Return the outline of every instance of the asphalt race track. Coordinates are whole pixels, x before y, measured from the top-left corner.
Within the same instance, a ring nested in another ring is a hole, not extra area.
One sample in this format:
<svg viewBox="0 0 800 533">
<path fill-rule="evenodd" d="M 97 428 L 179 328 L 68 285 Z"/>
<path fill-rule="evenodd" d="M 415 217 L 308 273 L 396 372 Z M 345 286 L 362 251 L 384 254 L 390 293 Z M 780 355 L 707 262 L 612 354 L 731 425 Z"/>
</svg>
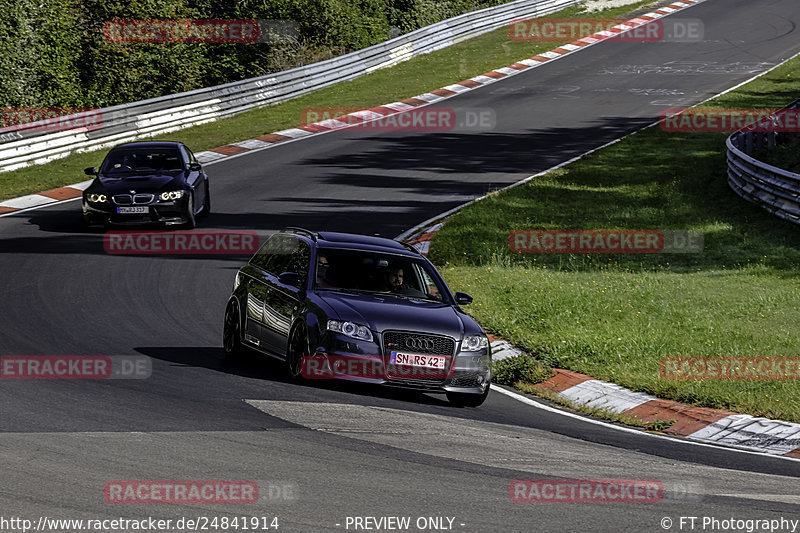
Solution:
<svg viewBox="0 0 800 533">
<path fill-rule="evenodd" d="M 223 364 L 221 342 L 222 317 L 235 272 L 247 257 L 109 255 L 104 251 L 101 233 L 84 230 L 77 201 L 0 218 L 0 277 L 3 281 L 0 355 L 145 355 L 153 358 L 152 378 L 141 380 L 0 381 L 0 517 L 111 518 L 250 516 L 279 517 L 280 531 L 345 531 L 347 517 L 409 516 L 413 527 L 418 517 L 448 517 L 440 528 L 458 531 L 680 531 L 680 516 L 752 519 L 800 519 L 800 461 L 631 434 L 532 408 L 496 392 L 478 409 L 452 409 L 442 397 L 364 387 L 289 383 L 277 363 L 256 358 L 230 365 Z M 710 0 L 676 15 L 704 21 L 706 38 L 699 43 L 601 43 L 516 76 L 439 103 L 462 114 L 469 110 L 490 110 L 496 118 L 494 129 L 438 133 L 338 131 L 205 165 L 211 177 L 214 212 L 201 228 L 271 231 L 289 225 L 394 236 L 479 194 L 517 182 L 655 121 L 663 108 L 690 106 L 749 79 L 800 52 L 798 0 Z M 260 502 L 249 505 L 113 505 L 104 502 L 103 486 L 113 480 L 255 480 L 261 489 Z M 539 504 L 510 502 L 508 485 L 515 479 L 660 479 L 669 494 L 661 503 L 611 504 Z M 661 527 L 664 516 L 674 521 L 670 529 Z"/>
</svg>

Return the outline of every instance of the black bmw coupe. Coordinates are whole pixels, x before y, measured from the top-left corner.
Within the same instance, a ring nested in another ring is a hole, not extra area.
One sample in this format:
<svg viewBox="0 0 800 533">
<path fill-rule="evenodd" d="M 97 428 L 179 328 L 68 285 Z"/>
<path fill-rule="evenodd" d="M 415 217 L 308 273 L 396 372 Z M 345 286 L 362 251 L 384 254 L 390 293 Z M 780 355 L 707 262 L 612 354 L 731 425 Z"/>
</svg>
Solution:
<svg viewBox="0 0 800 533">
<path fill-rule="evenodd" d="M 111 149 L 99 169 L 95 167 L 87 168 L 85 173 L 96 177 L 83 194 L 82 206 L 84 219 L 88 225 L 98 224 L 109 225 L 128 225 L 154 223 L 165 225 L 179 224 L 190 229 L 196 226 L 196 218 L 210 214 L 211 204 L 208 177 L 190 149 L 180 142 L 149 141 L 122 144 Z"/>
<path fill-rule="evenodd" d="M 452 293 L 431 262 L 413 248 L 389 239 L 359 235 L 289 228 L 271 236 L 235 277 L 233 292 L 226 306 L 223 333 L 224 350 L 229 358 L 250 349 L 284 361 L 291 378 L 345 379 L 446 394 L 451 403 L 462 406 L 479 406 L 488 396 L 491 377 L 491 350 L 485 331 L 459 307 L 473 300 L 465 293 Z"/>
</svg>

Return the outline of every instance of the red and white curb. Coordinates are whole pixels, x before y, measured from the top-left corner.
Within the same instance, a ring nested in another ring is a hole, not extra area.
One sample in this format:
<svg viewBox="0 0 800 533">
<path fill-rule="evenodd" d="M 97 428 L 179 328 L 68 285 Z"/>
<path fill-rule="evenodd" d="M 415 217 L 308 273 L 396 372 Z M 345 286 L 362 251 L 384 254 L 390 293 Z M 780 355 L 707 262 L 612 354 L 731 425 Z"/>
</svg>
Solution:
<svg viewBox="0 0 800 533">
<path fill-rule="evenodd" d="M 561 369 L 555 369 L 556 375 L 544 382 L 535 385 L 539 390 L 552 392 L 576 405 L 602 409 L 614 413 L 633 417 L 646 422 L 674 420 L 673 424 L 662 432 L 695 441 L 772 454 L 800 458 L 800 424 L 745 415 L 717 409 L 698 407 L 660 399 L 647 394 L 631 391 L 620 386 L 577 373 Z"/>
<path fill-rule="evenodd" d="M 395 102 L 345 115 L 341 120 L 330 119 L 280 131 L 196 153 L 196 157 L 201 163 L 210 164 L 247 153 L 270 148 L 279 144 L 329 132 L 348 128 L 428 105 L 507 78 L 612 38 L 645 24 L 705 1 L 701 0 L 682 0 L 619 24 L 611 28 L 560 46 L 552 50 L 472 78 L 401 101 Z M 92 180 L 0 202 L 0 218 L 22 211 L 39 208 L 52 204 L 81 197 L 83 191 Z M 345 116 L 352 123 L 345 123 Z"/>
<path fill-rule="evenodd" d="M 722 410 L 693 406 L 659 398 L 644 393 L 632 391 L 618 385 L 593 378 L 579 373 L 555 368 L 555 376 L 534 386 L 540 390 L 551 392 L 574 404 L 634 417 L 644 422 L 675 420 L 673 424 L 662 432 L 695 441 L 776 455 L 800 458 L 800 424 L 750 416 Z M 415 233 L 404 240 L 426 256 L 428 252 L 431 238 L 444 224 L 438 222 Z M 507 341 L 490 337 L 493 361 L 521 355 L 522 351 Z M 435 220 L 441 220 L 445 215 L 441 215 Z"/>
</svg>

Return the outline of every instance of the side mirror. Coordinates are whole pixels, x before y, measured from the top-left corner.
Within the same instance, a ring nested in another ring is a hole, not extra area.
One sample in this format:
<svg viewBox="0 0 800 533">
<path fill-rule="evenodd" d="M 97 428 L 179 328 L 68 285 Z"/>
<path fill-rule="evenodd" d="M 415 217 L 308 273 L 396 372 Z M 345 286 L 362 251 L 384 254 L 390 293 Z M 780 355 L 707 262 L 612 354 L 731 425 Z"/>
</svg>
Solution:
<svg viewBox="0 0 800 533">
<path fill-rule="evenodd" d="M 299 288 L 301 286 L 302 282 L 300 275 L 294 272 L 283 272 L 278 277 L 278 281 L 283 284 Z"/>
<path fill-rule="evenodd" d="M 189 163 L 185 168 L 189 171 L 200 171 L 202 168 L 200 164 L 201 163 Z"/>
<path fill-rule="evenodd" d="M 97 167 L 89 167 L 84 170 L 85 175 L 91 175 L 89 176 L 97 175 L 98 171 Z"/>
<path fill-rule="evenodd" d="M 472 303 L 473 299 L 470 295 L 462 292 L 456 292 L 454 295 L 457 305 L 466 305 Z"/>
</svg>

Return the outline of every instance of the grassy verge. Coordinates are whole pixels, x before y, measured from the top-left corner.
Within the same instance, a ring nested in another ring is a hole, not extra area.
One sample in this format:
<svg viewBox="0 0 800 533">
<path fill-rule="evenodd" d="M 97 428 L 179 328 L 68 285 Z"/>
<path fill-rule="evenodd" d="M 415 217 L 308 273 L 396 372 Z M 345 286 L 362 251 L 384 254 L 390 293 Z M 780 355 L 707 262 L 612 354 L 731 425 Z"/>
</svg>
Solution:
<svg viewBox="0 0 800 533">
<path fill-rule="evenodd" d="M 335 85 L 287 102 L 243 113 L 234 117 L 168 134 L 168 139 L 184 142 L 195 151 L 201 151 L 299 125 L 303 109 L 311 107 L 352 107 L 367 108 L 407 98 L 472 77 L 552 49 L 563 43 L 540 43 L 511 41 L 505 27 L 473 39 L 408 61 L 389 69 L 380 70 L 352 81 Z M 82 181 L 87 178 L 83 173 L 83 168 L 99 165 L 107 149 L 81 154 L 77 154 L 46 164 L 0 174 L 0 200 L 16 197 Z M 646 0 L 631 5 L 591 13 L 592 17 L 604 18 L 621 17 L 629 12 L 654 3 Z M 579 16 L 582 8 L 574 6 L 549 16 L 563 18 Z"/>
<path fill-rule="evenodd" d="M 771 149 L 764 149 L 754 155 L 755 158 L 770 165 L 795 173 L 800 173 L 800 135 L 796 134 L 789 134 L 787 141 Z"/>
<path fill-rule="evenodd" d="M 453 287 L 471 293 L 476 301 L 468 309 L 489 331 L 535 353 L 547 353 L 547 363 L 588 374 L 639 391 L 687 403 L 800 422 L 800 384 L 796 381 L 670 381 L 661 379 L 658 364 L 663 357 L 800 356 L 800 233 L 796 226 L 776 218 L 736 196 L 726 184 L 725 134 L 669 133 L 654 126 L 568 166 L 513 189 L 491 195 L 453 216 L 433 239 L 430 255 Z M 510 253 L 507 242 L 510 230 L 538 228 L 625 228 L 688 229 L 705 235 L 704 252 L 692 254 L 523 255 Z M 797 99 L 800 88 L 800 58 L 796 58 L 775 71 L 706 105 L 724 108 L 779 108 Z"/>
</svg>

